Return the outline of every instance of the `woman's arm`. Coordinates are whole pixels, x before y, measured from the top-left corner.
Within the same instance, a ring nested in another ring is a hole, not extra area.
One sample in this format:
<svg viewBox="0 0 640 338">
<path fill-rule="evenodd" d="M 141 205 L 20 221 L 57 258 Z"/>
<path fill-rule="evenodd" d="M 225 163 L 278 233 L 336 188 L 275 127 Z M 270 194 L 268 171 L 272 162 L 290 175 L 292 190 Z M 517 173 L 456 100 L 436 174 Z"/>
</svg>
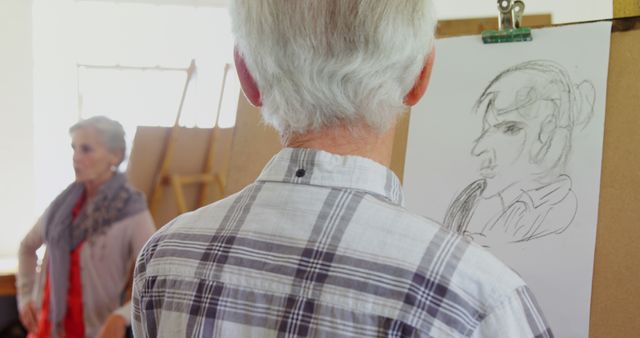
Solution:
<svg viewBox="0 0 640 338">
<path fill-rule="evenodd" d="M 44 226 L 43 217 L 41 217 L 35 225 L 31 229 L 23 239 L 20 244 L 18 255 L 18 273 L 16 277 L 17 297 L 19 308 L 21 308 L 27 302 L 31 300 L 36 277 L 37 259 L 36 251 L 41 247 L 44 242 Z"/>
<path fill-rule="evenodd" d="M 35 332 L 37 325 L 37 321 L 38 309 L 32 299 L 34 285 L 36 277 L 37 257 L 36 252 L 44 242 L 44 226 L 43 221 L 44 217 L 41 217 L 24 238 L 21 242 L 18 255 L 18 273 L 16 277 L 16 281 L 18 308 L 21 320 L 24 326 L 31 332 Z"/>
</svg>

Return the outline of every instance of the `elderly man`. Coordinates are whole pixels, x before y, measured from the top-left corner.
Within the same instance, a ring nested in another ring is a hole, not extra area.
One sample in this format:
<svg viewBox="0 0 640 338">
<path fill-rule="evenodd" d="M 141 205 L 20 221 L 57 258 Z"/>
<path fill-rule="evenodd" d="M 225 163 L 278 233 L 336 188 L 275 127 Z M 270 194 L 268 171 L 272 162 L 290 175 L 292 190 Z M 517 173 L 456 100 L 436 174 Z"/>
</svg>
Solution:
<svg viewBox="0 0 640 338">
<path fill-rule="evenodd" d="M 270 161 L 255 183 L 221 201 L 175 219 L 149 241 L 137 261 L 134 290 L 134 332 L 140 337 L 551 337 L 551 333 L 524 282 L 499 261 L 478 246 L 428 220 L 404 210 L 400 181 L 389 169 L 394 126 L 398 114 L 419 100 L 427 87 L 433 61 L 434 12 L 430 0 L 370 1 L 234 0 L 231 7 L 236 46 L 236 65 L 246 97 L 261 109 L 264 119 L 278 130 L 286 147 Z"/>
</svg>

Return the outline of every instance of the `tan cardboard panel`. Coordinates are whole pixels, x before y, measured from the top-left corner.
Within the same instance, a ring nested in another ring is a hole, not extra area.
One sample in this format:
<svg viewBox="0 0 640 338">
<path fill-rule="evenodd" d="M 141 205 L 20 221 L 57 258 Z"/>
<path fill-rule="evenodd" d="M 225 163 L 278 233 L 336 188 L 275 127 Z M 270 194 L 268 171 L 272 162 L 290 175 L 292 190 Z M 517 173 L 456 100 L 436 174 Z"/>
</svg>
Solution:
<svg viewBox="0 0 640 338">
<path fill-rule="evenodd" d="M 590 336 L 597 338 L 620 337 L 639 337 L 640 331 L 640 242 L 640 82 L 640 19 L 629 21 L 624 25 L 615 25 L 631 30 L 612 33 L 607 100 L 603 162 L 593 284 L 590 329 Z"/>
<path fill-rule="evenodd" d="M 153 188 L 165 148 L 166 139 L 171 129 L 167 127 L 139 127 L 137 130 L 127 171 L 131 184 L 146 194 L 148 200 L 150 200 Z M 179 128 L 177 134 L 174 154 L 169 166 L 169 173 L 173 174 L 186 175 L 202 173 L 204 169 L 210 140 L 211 129 L 191 128 Z M 230 147 L 233 136 L 234 129 L 218 129 L 215 145 L 215 158 L 213 171 L 226 179 L 230 157 Z M 157 227 L 161 227 L 179 214 L 174 192 L 169 185 L 164 185 L 160 206 L 153 216 Z M 184 196 L 189 210 L 197 208 L 200 191 L 199 185 L 184 185 Z M 223 196 L 217 185 L 212 184 L 208 192 L 209 202 L 216 200 Z"/>
<path fill-rule="evenodd" d="M 614 0 L 614 18 L 619 18 L 635 16 L 640 16 L 640 0 Z"/>
</svg>

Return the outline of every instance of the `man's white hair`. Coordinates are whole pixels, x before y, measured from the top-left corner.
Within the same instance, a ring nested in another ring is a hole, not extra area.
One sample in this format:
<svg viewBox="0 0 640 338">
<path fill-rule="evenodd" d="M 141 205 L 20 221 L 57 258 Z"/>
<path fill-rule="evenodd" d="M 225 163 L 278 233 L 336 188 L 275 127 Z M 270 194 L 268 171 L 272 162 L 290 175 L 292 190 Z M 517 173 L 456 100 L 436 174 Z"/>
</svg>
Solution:
<svg viewBox="0 0 640 338">
<path fill-rule="evenodd" d="M 236 39 L 236 46 L 261 92 L 263 118 L 284 136 L 343 123 L 351 127 L 362 121 L 381 133 L 393 125 L 399 113 L 405 110 L 404 98 L 414 85 L 433 45 L 436 19 L 432 0 L 235 0 L 231 4 L 232 29 Z"/>
</svg>

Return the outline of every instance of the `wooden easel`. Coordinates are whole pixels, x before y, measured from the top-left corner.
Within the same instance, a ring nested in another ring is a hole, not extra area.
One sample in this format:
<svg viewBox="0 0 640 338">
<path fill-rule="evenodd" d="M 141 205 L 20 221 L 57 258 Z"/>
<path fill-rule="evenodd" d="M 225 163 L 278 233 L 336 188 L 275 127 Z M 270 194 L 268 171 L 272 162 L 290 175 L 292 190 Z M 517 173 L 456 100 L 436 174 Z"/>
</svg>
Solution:
<svg viewBox="0 0 640 338">
<path fill-rule="evenodd" d="M 223 94 L 230 65 L 226 64 L 224 71 L 222 87 L 215 122 L 211 130 L 206 161 L 202 172 L 197 174 L 185 175 L 170 172 L 169 168 L 172 162 L 175 150 L 176 140 L 180 126 L 179 124 L 186 95 L 190 82 L 196 70 L 195 62 L 192 60 L 189 67 L 186 69 L 187 75 L 175 121 L 166 139 L 165 147 L 160 165 L 151 194 L 150 213 L 155 216 L 161 203 L 165 186 L 170 186 L 174 194 L 178 211 L 180 214 L 188 211 L 184 190 L 184 185 L 201 184 L 197 207 L 203 206 L 207 202 L 211 184 L 216 184 L 218 188 L 219 194 L 218 198 L 222 198 L 224 194 L 225 181 L 219 174 L 214 172 L 215 154 L 215 147 L 218 137 L 218 124 Z"/>
</svg>

